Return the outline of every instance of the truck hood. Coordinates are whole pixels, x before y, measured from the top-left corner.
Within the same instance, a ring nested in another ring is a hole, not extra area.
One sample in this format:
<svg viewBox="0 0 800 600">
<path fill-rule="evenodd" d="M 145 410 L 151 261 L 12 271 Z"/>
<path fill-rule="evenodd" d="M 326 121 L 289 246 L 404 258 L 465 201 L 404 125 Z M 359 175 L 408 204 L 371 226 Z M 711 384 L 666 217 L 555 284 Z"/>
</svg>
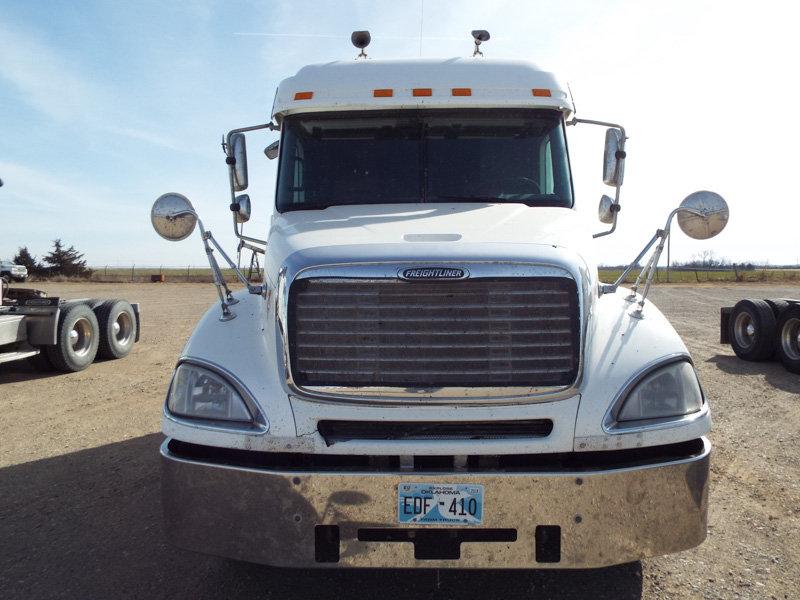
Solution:
<svg viewBox="0 0 800 600">
<path fill-rule="evenodd" d="M 366 248 L 371 260 L 393 259 L 401 255 L 410 259 L 457 260 L 473 255 L 486 260 L 499 259 L 496 253 L 508 254 L 510 246 L 519 245 L 512 253 L 534 258 L 544 250 L 535 247 L 549 247 L 545 254 L 550 254 L 554 248 L 571 250 L 582 258 L 585 267 L 594 264 L 585 260 L 592 254 L 589 247 L 592 238 L 583 218 L 573 209 L 550 207 L 532 207 L 518 204 L 454 203 L 438 204 L 399 204 L 336 206 L 321 210 L 288 212 L 274 216 L 269 236 L 268 262 L 274 262 L 268 272 L 275 272 L 295 253 L 318 254 L 310 251 L 320 249 L 333 258 L 338 247 L 344 257 L 345 246 L 356 259 L 355 247 Z"/>
</svg>

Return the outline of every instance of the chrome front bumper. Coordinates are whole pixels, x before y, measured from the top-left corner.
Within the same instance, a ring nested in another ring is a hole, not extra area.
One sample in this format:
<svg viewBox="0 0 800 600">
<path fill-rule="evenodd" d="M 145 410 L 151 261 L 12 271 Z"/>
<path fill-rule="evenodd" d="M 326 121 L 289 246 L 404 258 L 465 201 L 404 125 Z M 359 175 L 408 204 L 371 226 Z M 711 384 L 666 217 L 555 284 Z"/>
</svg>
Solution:
<svg viewBox="0 0 800 600">
<path fill-rule="evenodd" d="M 285 567 L 478 568 L 575 568 L 608 566 L 689 549 L 705 540 L 706 528 L 710 443 L 702 437 L 688 454 L 647 464 L 566 470 L 545 469 L 534 472 L 373 472 L 318 469 L 277 469 L 260 466 L 234 466 L 212 458 L 192 457 L 170 450 L 168 438 L 162 446 L 162 487 L 165 527 L 170 542 L 182 548 L 247 561 Z M 410 533 L 396 522 L 396 498 L 398 482 L 481 483 L 485 489 L 485 521 L 482 527 L 457 530 L 428 525 L 416 528 Z M 437 544 L 453 547 L 460 558 L 415 559 L 416 554 L 436 553 Z M 500 532 L 495 541 L 475 541 L 474 530 L 489 535 Z M 385 541 L 360 541 L 376 536 Z"/>
</svg>

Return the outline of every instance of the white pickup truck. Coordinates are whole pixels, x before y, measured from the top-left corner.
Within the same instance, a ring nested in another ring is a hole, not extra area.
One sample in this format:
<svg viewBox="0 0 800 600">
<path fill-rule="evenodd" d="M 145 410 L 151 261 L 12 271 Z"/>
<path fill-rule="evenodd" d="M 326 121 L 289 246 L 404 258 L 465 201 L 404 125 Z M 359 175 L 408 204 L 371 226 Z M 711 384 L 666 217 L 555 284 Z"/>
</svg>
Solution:
<svg viewBox="0 0 800 600">
<path fill-rule="evenodd" d="M 0 276 L 5 284 L 13 280 L 14 281 L 23 282 L 27 280 L 28 276 L 28 271 L 26 266 L 24 265 L 15 264 L 12 260 L 4 260 L 0 259 Z"/>
<path fill-rule="evenodd" d="M 269 124 L 231 130 L 224 143 L 238 247 L 263 255 L 264 276 L 257 286 L 239 273 L 244 289 L 233 292 L 217 277 L 220 301 L 200 321 L 177 362 L 163 411 L 162 480 L 164 517 L 168 539 L 179 547 L 241 560 L 289 567 L 556 568 L 599 567 L 689 549 L 706 539 L 711 413 L 686 347 L 665 317 L 644 298 L 674 215 L 687 235 L 704 239 L 721 231 L 728 219 L 724 199 L 708 191 L 690 195 L 623 274 L 627 274 L 654 248 L 631 291 L 599 281 L 594 237 L 612 232 L 616 224 L 625 158 L 625 132 L 620 126 L 575 118 L 570 94 L 554 75 L 526 62 L 483 58 L 478 51 L 489 34 L 477 30 L 474 58 L 437 60 L 365 60 L 366 32 L 353 33 L 362 59 L 307 66 L 278 86 Z M 577 214 L 567 148 L 568 125 L 608 125 L 603 173 L 616 194 L 601 200 L 600 219 L 611 227 L 598 233 Z M 246 131 L 280 131 L 280 139 L 266 148 L 267 157 L 279 159 L 275 199 L 265 241 L 242 234 L 250 213 L 247 176 Z M 215 274 L 220 274 L 215 255 L 234 266 L 183 195 L 167 193 L 155 202 L 150 219 L 161 236 L 173 240 L 188 238 L 197 225 Z"/>
</svg>

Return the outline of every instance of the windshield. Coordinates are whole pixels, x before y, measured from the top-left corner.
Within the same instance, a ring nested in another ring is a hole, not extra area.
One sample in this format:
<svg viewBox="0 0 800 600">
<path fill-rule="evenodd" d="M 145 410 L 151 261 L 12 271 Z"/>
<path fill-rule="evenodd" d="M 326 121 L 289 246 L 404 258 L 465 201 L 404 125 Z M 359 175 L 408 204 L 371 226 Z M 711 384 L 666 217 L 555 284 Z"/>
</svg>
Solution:
<svg viewBox="0 0 800 600">
<path fill-rule="evenodd" d="M 572 207 L 572 192 L 566 146 L 561 115 L 558 111 L 535 109 L 470 109 L 426 111 L 415 110 L 306 114 L 286 117 L 282 125 L 281 155 L 276 198 L 278 211 L 318 209 L 336 205 L 435 202 L 492 202 L 523 203 L 533 206 Z"/>
</svg>

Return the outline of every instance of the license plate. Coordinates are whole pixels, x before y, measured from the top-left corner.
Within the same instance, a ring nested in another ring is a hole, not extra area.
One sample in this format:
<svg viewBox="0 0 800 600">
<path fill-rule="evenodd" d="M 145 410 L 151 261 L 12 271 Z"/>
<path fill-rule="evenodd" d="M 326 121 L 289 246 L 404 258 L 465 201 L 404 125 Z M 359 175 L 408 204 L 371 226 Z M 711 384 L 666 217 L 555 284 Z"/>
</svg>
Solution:
<svg viewBox="0 0 800 600">
<path fill-rule="evenodd" d="M 483 485 L 473 484 L 404 483 L 398 485 L 398 522 L 402 524 L 476 525 L 481 525 L 483 521 L 483 500 L 484 490 Z"/>
</svg>

